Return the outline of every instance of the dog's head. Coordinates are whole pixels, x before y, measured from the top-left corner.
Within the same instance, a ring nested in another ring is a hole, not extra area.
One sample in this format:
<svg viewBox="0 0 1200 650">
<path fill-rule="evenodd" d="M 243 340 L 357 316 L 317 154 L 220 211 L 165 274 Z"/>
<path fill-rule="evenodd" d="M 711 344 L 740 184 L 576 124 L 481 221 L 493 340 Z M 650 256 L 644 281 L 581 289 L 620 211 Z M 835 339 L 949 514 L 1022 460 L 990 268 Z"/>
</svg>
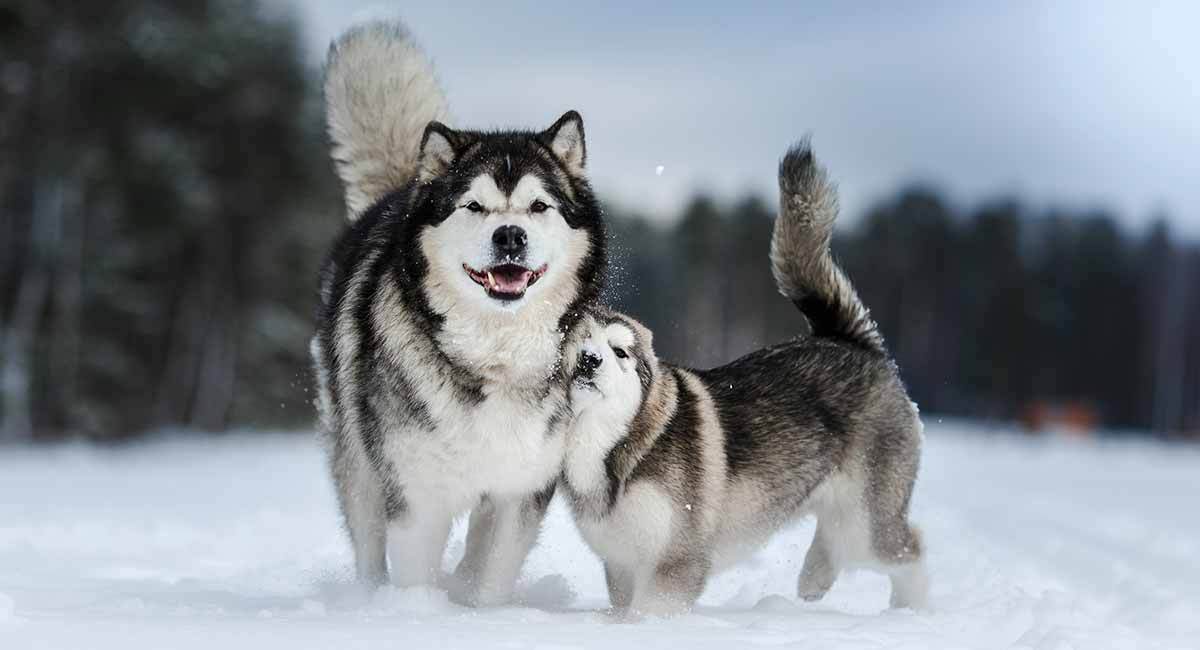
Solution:
<svg viewBox="0 0 1200 650">
<path fill-rule="evenodd" d="M 580 323 L 576 341 L 572 346 L 574 353 L 570 370 L 573 378 L 571 395 L 573 407 L 578 414 L 601 405 L 607 410 L 613 410 L 632 416 L 646 397 L 659 371 L 659 365 L 652 343 L 652 333 L 643 324 L 623 314 L 598 308 Z"/>
<path fill-rule="evenodd" d="M 410 217 L 418 222 L 415 237 L 424 261 L 429 301 L 437 313 L 457 309 L 487 313 L 499 311 L 519 312 L 528 304 L 551 305 L 559 310 L 590 301 L 599 293 L 603 262 L 604 235 L 600 212 L 585 174 L 586 149 L 582 119 L 572 110 L 543 132 L 506 131 L 500 132 L 458 131 L 434 121 L 426 129 L 421 146 L 416 204 Z"/>
</svg>

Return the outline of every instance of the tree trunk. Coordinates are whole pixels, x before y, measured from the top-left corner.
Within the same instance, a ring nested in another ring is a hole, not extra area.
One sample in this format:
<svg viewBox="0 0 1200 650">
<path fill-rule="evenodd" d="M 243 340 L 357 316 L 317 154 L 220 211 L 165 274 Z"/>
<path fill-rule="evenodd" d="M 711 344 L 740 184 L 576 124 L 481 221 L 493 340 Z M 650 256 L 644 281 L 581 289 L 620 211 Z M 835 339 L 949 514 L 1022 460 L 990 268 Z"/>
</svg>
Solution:
<svg viewBox="0 0 1200 650">
<path fill-rule="evenodd" d="M 30 258 L 22 276 L 12 317 L 3 337 L 4 360 L 0 374 L 3 397 L 3 417 L 0 421 L 0 440 L 26 440 L 32 438 L 34 423 L 33 412 L 34 398 L 35 348 L 53 276 L 54 258 L 61 239 L 61 227 L 64 205 L 67 201 L 68 185 L 60 179 L 46 180 L 43 176 L 35 190 L 33 214 L 30 230 Z"/>
</svg>

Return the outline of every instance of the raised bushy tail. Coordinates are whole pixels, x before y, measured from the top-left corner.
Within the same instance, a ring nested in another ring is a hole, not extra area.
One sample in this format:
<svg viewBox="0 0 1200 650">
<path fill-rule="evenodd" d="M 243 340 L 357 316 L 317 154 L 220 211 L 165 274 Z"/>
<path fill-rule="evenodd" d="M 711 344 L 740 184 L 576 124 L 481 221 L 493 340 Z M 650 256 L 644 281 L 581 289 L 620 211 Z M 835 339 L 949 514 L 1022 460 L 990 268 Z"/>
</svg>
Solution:
<svg viewBox="0 0 1200 650">
<path fill-rule="evenodd" d="M 837 189 L 828 181 L 825 170 L 817 163 L 807 139 L 791 146 L 779 165 L 780 213 L 775 223 L 770 254 L 773 273 L 780 292 L 792 301 L 809 320 L 814 336 L 838 339 L 884 354 L 883 339 L 848 279 L 832 258 L 830 243 L 838 209 Z"/>
<path fill-rule="evenodd" d="M 373 21 L 356 26 L 343 33 L 330 47 L 326 63 L 325 92 L 328 130 L 332 141 L 332 156 L 345 187 L 348 218 L 354 220 L 383 196 L 403 186 L 416 176 L 420 146 L 426 126 L 433 120 L 445 121 L 447 114 L 447 102 L 428 59 L 415 44 L 407 28 L 398 21 Z"/>
</svg>

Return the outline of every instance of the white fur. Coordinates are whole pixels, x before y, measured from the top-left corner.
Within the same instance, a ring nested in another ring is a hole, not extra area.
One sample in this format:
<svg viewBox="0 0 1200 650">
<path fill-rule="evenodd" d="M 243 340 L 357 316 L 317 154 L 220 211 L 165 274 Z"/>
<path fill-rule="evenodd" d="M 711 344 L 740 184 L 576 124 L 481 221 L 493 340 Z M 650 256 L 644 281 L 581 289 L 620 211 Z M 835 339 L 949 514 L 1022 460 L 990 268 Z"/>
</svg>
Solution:
<svg viewBox="0 0 1200 650">
<path fill-rule="evenodd" d="M 331 46 L 326 67 L 325 92 L 327 107 L 327 123 L 338 173 L 345 186 L 348 218 L 352 221 L 384 195 L 399 188 L 417 176 L 419 149 L 426 126 L 433 120 L 447 120 L 447 103 L 429 61 L 416 45 L 405 27 L 397 22 L 375 21 L 358 26 L 346 32 Z"/>
<path fill-rule="evenodd" d="M 546 436 L 546 425 L 552 413 L 550 407 L 541 412 L 531 409 L 527 396 L 497 389 L 475 409 L 466 410 L 458 407 L 449 392 L 433 385 L 419 387 L 419 393 L 445 431 L 456 431 L 456 435 L 435 436 L 418 433 L 408 436 L 388 436 L 383 452 L 395 465 L 398 473 L 409 484 L 420 485 L 423 491 L 452 511 L 460 512 L 472 506 L 482 493 L 505 497 L 525 496 L 547 486 L 558 471 L 562 456 L 562 436 Z"/>
<path fill-rule="evenodd" d="M 388 523 L 386 541 L 392 583 L 397 586 L 407 587 L 434 583 L 440 575 L 441 563 L 447 538 L 456 513 L 445 508 L 429 495 L 418 495 L 408 491 L 405 496 L 409 508 L 404 517 Z"/>
<path fill-rule="evenodd" d="M 861 480 L 838 473 L 825 480 L 815 489 L 805 504 L 805 510 L 817 516 L 820 525 L 827 528 L 831 539 L 838 541 L 832 546 L 833 563 L 840 568 L 861 568 L 878 569 L 882 566 L 876 558 L 871 546 L 871 531 L 865 508 L 864 484 Z"/>
<path fill-rule="evenodd" d="M 592 549 L 607 562 L 634 574 L 634 609 L 645 611 L 636 605 L 638 597 L 647 598 L 653 591 L 654 573 L 671 537 L 676 506 L 669 495 L 652 482 L 640 481 L 628 485 L 612 511 L 600 520 L 587 517 L 577 518 L 577 524 L 582 536 Z"/>
</svg>

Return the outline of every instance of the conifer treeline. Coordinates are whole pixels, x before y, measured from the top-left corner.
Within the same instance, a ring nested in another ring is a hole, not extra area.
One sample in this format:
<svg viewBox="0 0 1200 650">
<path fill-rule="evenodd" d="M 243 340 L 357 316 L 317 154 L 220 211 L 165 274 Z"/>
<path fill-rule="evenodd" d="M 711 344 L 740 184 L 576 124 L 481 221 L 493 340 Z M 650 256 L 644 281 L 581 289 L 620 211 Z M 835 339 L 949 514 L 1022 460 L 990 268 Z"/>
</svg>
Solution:
<svg viewBox="0 0 1200 650">
<path fill-rule="evenodd" d="M 116 439 L 159 428 L 306 427 L 313 423 L 307 345 L 312 329 L 317 266 L 343 220 L 339 191 L 328 160 L 319 99 L 318 71 L 305 66 L 296 24 L 284 16 L 264 14 L 252 0 L 80 3 L 22 0 L 0 6 L 0 439 L 52 438 L 73 435 Z M 1093 405 L 1106 425 L 1171 431 L 1200 429 L 1200 254 L 1195 246 L 1174 242 L 1164 226 L 1130 235 L 1103 214 L 1030 214 L 1014 201 L 960 214 L 931 192 L 912 190 L 884 203 L 839 236 L 834 246 L 887 337 L 914 395 L 926 412 L 1013 418 L 1035 401 L 1083 401 Z M 772 210 L 759 200 L 724 206 L 699 198 L 668 228 L 612 213 L 614 266 L 610 297 L 653 327 L 662 356 L 694 365 L 712 365 L 801 331 L 804 323 L 788 302 L 775 293 L 767 262 Z"/>
</svg>

